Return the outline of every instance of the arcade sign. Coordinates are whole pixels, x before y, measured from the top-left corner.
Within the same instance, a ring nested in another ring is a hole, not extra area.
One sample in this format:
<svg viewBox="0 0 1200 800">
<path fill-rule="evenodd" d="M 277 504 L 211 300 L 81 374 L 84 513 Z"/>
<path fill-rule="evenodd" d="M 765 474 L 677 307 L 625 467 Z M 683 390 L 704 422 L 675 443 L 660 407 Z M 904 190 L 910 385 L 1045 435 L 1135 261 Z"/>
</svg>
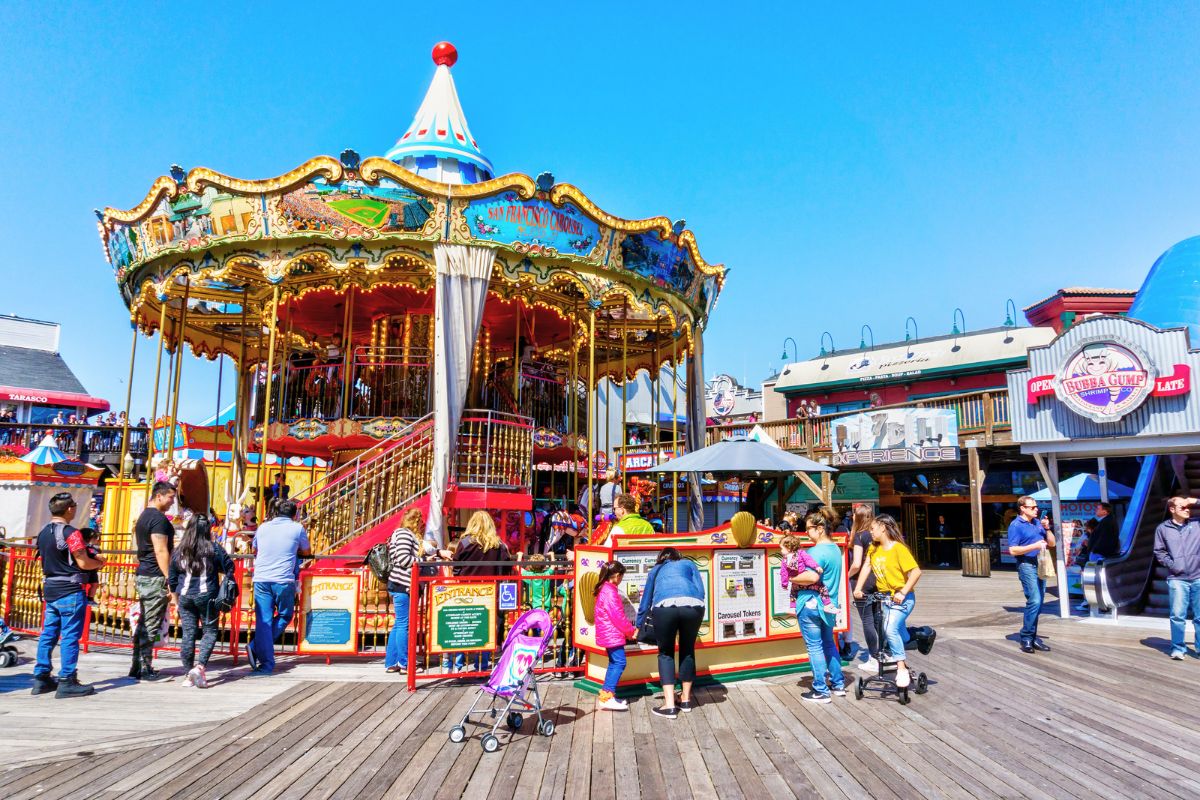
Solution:
<svg viewBox="0 0 1200 800">
<path fill-rule="evenodd" d="M 1163 397 L 1187 394 L 1190 390 L 1190 367 L 1185 364 L 1176 364 L 1170 374 L 1163 376 L 1141 348 L 1130 342 L 1110 337 L 1086 339 L 1074 348 L 1056 374 L 1030 378 L 1027 385 L 1027 404 L 1034 405 L 1044 396 L 1054 395 L 1071 410 L 1098 423 L 1116 422 L 1137 409 L 1151 396 Z"/>
</svg>

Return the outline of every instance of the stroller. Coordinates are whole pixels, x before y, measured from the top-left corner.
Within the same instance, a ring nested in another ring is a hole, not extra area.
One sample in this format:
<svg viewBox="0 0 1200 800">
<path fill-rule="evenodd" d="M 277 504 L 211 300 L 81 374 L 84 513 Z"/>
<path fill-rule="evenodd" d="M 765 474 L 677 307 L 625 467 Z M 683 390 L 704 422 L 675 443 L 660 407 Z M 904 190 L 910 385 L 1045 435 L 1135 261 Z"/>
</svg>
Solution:
<svg viewBox="0 0 1200 800">
<path fill-rule="evenodd" d="M 12 667 L 18 663 L 18 651 L 15 645 L 22 637 L 11 629 L 1 617 L 0 620 L 0 668 Z"/>
<path fill-rule="evenodd" d="M 890 607 L 886 604 L 891 598 L 891 594 L 875 593 L 867 597 L 875 607 L 876 626 L 881 649 L 878 665 L 878 673 L 874 676 L 859 676 L 856 683 L 854 693 L 856 699 L 861 700 L 866 690 L 870 689 L 872 684 L 877 684 L 882 696 L 894 692 L 900 704 L 907 704 L 912 701 L 909 692 L 910 686 L 915 694 L 925 694 L 928 690 L 928 679 L 925 672 L 916 672 L 909 687 L 899 687 L 896 682 L 897 660 L 890 658 L 884 659 L 883 650 L 886 646 L 884 632 L 886 624 L 884 615 L 890 612 Z M 907 627 L 907 637 L 905 643 L 905 650 L 917 650 L 925 656 L 931 651 L 937 635 L 936 631 L 929 626 Z M 879 613 L 881 605 L 884 613 Z"/>
<path fill-rule="evenodd" d="M 521 711 L 533 711 L 538 717 L 536 733 L 548 737 L 554 733 L 554 721 L 542 717 L 542 708 L 534 668 L 539 664 L 554 633 L 554 628 L 549 614 L 541 609 L 533 609 L 524 613 L 509 631 L 505 639 L 502 650 L 486 682 L 460 723 L 449 729 L 450 742 L 461 743 L 467 738 L 466 725 L 473 714 L 487 715 L 496 720 L 481 740 L 483 751 L 490 753 L 498 751 L 499 741 L 496 732 L 502 721 L 513 734 L 520 729 L 523 721 Z M 491 695 L 491 702 L 488 709 L 475 711 L 483 695 Z M 505 702 L 503 708 L 497 708 L 497 701 Z"/>
</svg>

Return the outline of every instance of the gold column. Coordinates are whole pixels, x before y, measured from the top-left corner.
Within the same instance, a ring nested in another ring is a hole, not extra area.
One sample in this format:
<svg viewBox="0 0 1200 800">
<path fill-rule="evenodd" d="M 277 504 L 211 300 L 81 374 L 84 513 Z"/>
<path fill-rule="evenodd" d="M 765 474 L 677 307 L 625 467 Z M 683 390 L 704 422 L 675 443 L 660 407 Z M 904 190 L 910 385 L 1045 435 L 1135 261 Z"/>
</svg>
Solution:
<svg viewBox="0 0 1200 800">
<path fill-rule="evenodd" d="M 237 379 L 235 393 L 235 426 L 233 448 L 230 461 L 230 479 L 232 483 L 236 472 L 237 482 L 233 483 L 232 490 L 226 495 L 236 501 L 240 499 L 245 487 L 245 474 L 247 446 L 245 432 L 250 394 L 248 390 L 246 344 L 248 294 L 249 288 L 244 286 L 240 305 L 241 309 L 239 354 L 237 362 Z"/>
<path fill-rule="evenodd" d="M 673 330 L 672 335 L 672 368 L 673 382 L 672 405 L 672 449 L 674 454 L 678 437 L 678 420 L 677 416 L 678 398 L 678 359 L 677 354 L 678 330 Z M 669 473 L 672 477 L 672 513 L 673 533 L 678 535 L 678 483 L 679 475 L 675 473 Z"/>
<path fill-rule="evenodd" d="M 594 306 L 590 311 L 589 334 L 589 370 L 588 393 L 589 403 L 588 426 L 588 441 L 589 449 L 594 446 L 596 422 L 595 417 L 596 411 L 595 344 L 596 312 Z M 589 542 L 593 531 L 594 505 L 595 500 L 594 496 L 592 476 L 592 465 L 590 453 L 585 453 L 585 472 L 588 488 L 587 528 Z"/>
<path fill-rule="evenodd" d="M 128 455 L 129 434 L 132 390 L 138 335 L 136 317 L 133 324 L 133 333 L 130 356 L 129 375 L 127 385 L 127 394 L 125 408 L 125 416 L 122 434 L 122 441 L 120 457 L 118 464 L 118 474 L 123 475 L 124 458 Z M 128 492 L 124 492 L 124 499 L 128 501 Z M 130 479 L 134 476 L 131 470 Z"/>
<path fill-rule="evenodd" d="M 217 354 L 218 366 L 216 401 L 216 410 L 214 420 L 214 428 L 220 426 L 222 384 L 223 380 L 223 366 L 225 337 L 223 330 L 220 335 Z M 209 492 L 209 506 L 216 509 L 215 496 L 216 472 L 216 434 L 213 432 L 211 441 L 212 457 L 210 461 Z M 228 303 L 224 303 L 222 311 L 222 316 L 228 312 Z"/>
<path fill-rule="evenodd" d="M 153 433 L 157 415 L 162 355 L 165 345 L 165 325 L 166 309 L 169 295 L 164 294 L 160 297 L 159 334 L 159 346 L 156 361 L 156 372 L 153 391 L 152 412 L 149 422 L 149 436 L 146 461 L 146 501 L 148 501 L 154 473 L 150 465 L 155 450 Z"/>
<path fill-rule="evenodd" d="M 353 342 L 352 338 L 354 291 L 354 287 L 352 284 L 347 290 L 344 308 L 343 339 L 343 345 L 342 404 L 340 417 L 345 418 L 352 416 L 349 406 L 350 401 L 352 377 L 352 352 Z"/>
<path fill-rule="evenodd" d="M 171 390 L 170 408 L 168 422 L 168 460 L 174 460 L 175 440 L 174 434 L 178 416 L 179 389 L 181 378 L 184 339 L 190 294 L 190 276 L 185 281 L 185 289 L 181 309 L 181 314 L 175 351 L 175 373 Z"/>
<path fill-rule="evenodd" d="M 521 351 L 520 344 L 521 314 L 522 310 L 519 301 L 514 301 L 516 304 L 516 322 L 514 334 L 514 341 L 513 350 L 514 354 L 513 369 L 513 380 L 512 393 L 517 412 L 520 413 L 520 387 Z"/>
<path fill-rule="evenodd" d="M 623 448 L 628 445 L 627 428 L 627 410 L 628 376 L 627 356 L 629 309 L 629 305 L 627 300 L 623 307 L 622 332 L 622 395 L 621 412 L 620 443 Z M 620 469 L 619 474 L 620 484 L 624 492 L 628 489 L 624 471 Z M 617 449 L 613 449 L 614 457 L 617 453 Z"/>
<path fill-rule="evenodd" d="M 266 391 L 264 401 L 264 410 L 262 422 L 263 428 L 258 474 L 259 501 L 262 502 L 266 485 L 264 478 L 264 474 L 267 458 L 268 434 L 273 383 L 271 379 L 273 372 L 277 333 L 277 317 L 280 289 L 278 285 L 274 287 L 269 322 L 269 341 L 267 357 L 267 372 Z M 261 510 L 265 516 L 265 507 Z"/>
<path fill-rule="evenodd" d="M 573 310 L 571 320 L 569 344 L 571 351 L 571 361 L 568 398 L 569 406 L 569 423 L 571 447 L 571 472 L 572 478 L 566 482 L 570 489 L 572 502 L 578 499 L 578 476 L 577 465 L 578 449 L 577 445 L 579 428 L 578 423 L 578 399 L 576 395 L 576 389 L 578 382 L 578 350 L 576 332 L 576 325 L 578 321 L 578 310 L 576 306 Z"/>
</svg>

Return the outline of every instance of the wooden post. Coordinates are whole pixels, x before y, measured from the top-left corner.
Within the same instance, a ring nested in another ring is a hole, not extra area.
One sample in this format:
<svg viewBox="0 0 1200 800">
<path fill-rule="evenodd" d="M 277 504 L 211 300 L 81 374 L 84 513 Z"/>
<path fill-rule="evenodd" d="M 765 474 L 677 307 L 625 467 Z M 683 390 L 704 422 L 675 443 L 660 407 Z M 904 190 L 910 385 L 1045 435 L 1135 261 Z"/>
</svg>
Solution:
<svg viewBox="0 0 1200 800">
<path fill-rule="evenodd" d="M 982 489 L 986 476 L 987 466 L 984 459 L 979 454 L 978 440 L 968 440 L 967 444 L 969 488 L 970 495 L 972 542 L 978 544 L 985 543 L 985 533 L 983 529 Z"/>
<path fill-rule="evenodd" d="M 994 410 L 992 400 L 992 395 L 988 392 L 984 392 L 982 397 L 985 443 L 988 447 L 994 445 Z"/>
</svg>

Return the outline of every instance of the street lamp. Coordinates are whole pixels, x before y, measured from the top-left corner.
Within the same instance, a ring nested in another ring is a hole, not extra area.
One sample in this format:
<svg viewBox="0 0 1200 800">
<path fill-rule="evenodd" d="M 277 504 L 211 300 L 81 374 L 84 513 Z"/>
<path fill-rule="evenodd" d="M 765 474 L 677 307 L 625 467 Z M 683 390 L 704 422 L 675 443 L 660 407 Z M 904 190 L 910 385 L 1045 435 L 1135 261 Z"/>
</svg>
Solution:
<svg viewBox="0 0 1200 800">
<path fill-rule="evenodd" d="M 787 354 L 786 346 L 789 341 L 793 344 L 793 361 L 798 362 L 798 346 L 794 338 L 788 336 L 784 341 L 784 348 L 780 358 L 786 362 Z"/>
<path fill-rule="evenodd" d="M 905 342 L 907 343 L 915 339 L 919 338 L 919 333 L 916 320 L 912 316 L 906 317 L 905 326 Z M 912 350 L 910 345 L 907 349 L 907 357 L 912 357 Z M 909 334 L 908 325 L 910 321 L 912 323 L 913 331 L 911 335 Z"/>
<path fill-rule="evenodd" d="M 1011 298 L 1006 301 L 1006 318 L 1003 324 L 1004 327 L 1015 327 L 1016 309 L 1014 301 Z"/>
<path fill-rule="evenodd" d="M 966 331 L 965 316 L 961 308 L 955 307 L 952 318 L 953 322 L 952 327 L 952 335 L 956 337 L 952 348 L 952 352 L 956 352 L 960 350 L 960 346 L 958 343 L 957 338 L 961 333 Z M 961 318 L 962 324 L 962 330 L 960 330 L 958 323 Z"/>
<path fill-rule="evenodd" d="M 860 331 L 860 349 L 866 349 L 865 335 L 869 332 L 871 337 L 871 348 L 873 351 L 875 344 L 874 339 L 873 330 L 869 324 L 864 324 Z"/>
<path fill-rule="evenodd" d="M 824 331 L 821 336 L 821 340 L 820 357 L 825 357 L 832 353 L 836 353 L 836 348 L 832 336 L 828 331 Z M 825 340 L 827 337 L 829 341 L 829 349 L 826 351 L 825 344 Z"/>
</svg>

